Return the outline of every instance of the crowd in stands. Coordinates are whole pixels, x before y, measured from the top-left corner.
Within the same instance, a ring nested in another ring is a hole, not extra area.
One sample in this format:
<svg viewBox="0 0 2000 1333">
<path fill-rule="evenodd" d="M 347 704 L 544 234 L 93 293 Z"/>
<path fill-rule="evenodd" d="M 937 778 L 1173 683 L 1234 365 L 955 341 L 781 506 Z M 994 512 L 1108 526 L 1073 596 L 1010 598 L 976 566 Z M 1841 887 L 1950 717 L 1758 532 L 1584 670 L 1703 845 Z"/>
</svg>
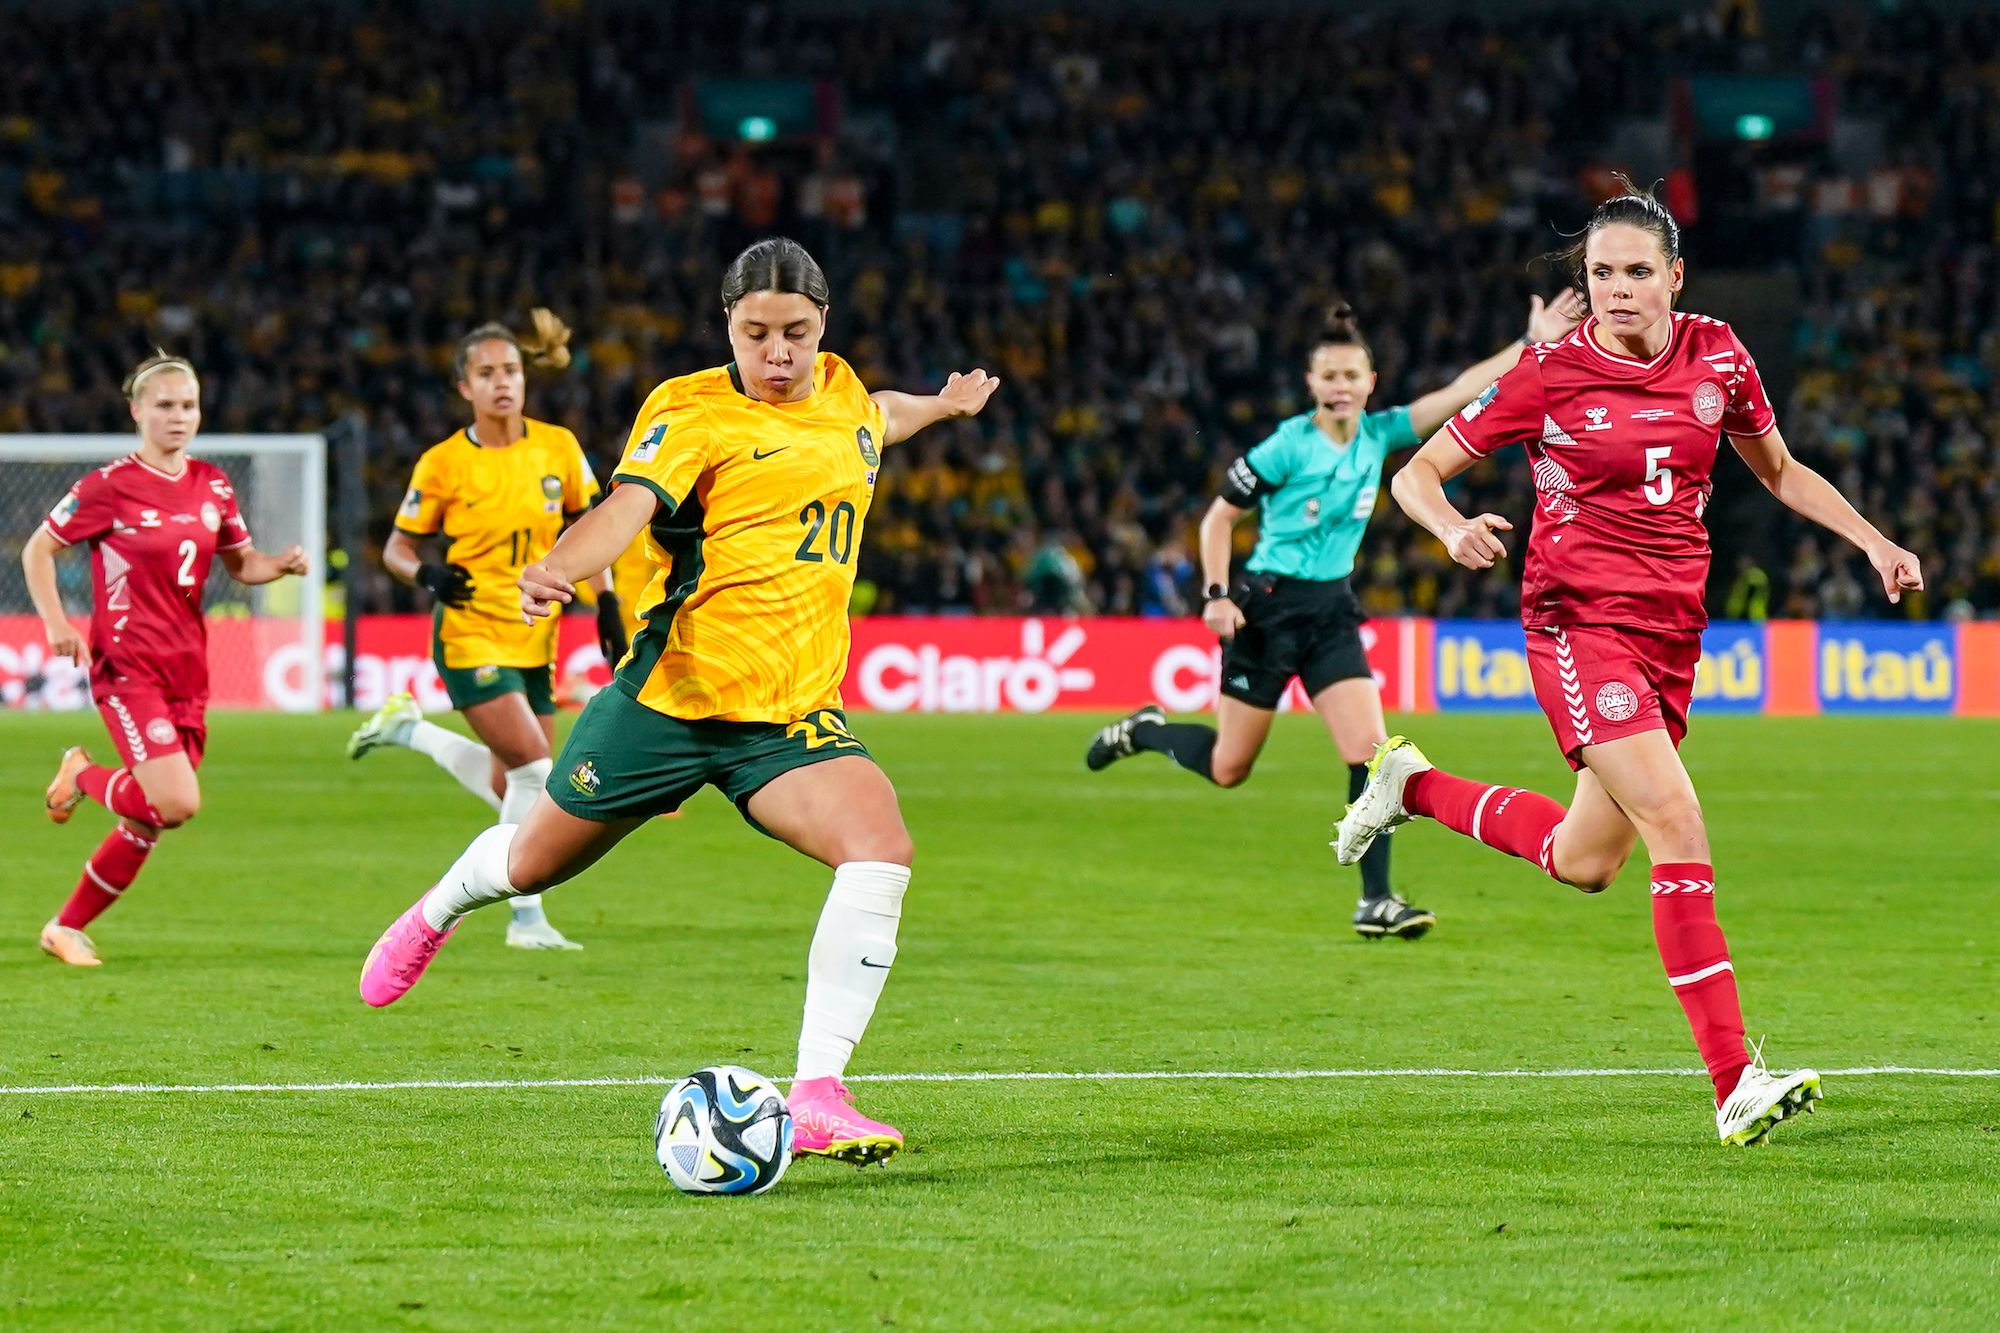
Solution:
<svg viewBox="0 0 2000 1333">
<path fill-rule="evenodd" d="M 1322 312 L 1338 296 L 1359 308 L 1382 372 L 1375 407 L 1405 402 L 1521 334 L 1529 295 L 1561 280 L 1539 257 L 1583 217 L 1603 176 L 1606 111 L 1686 70 L 1780 65 L 1831 78 L 1843 112 L 1894 126 L 1894 150 L 1867 179 L 1798 163 L 1759 178 L 1772 209 L 1802 214 L 1798 330 L 1780 416 L 1791 444 L 1929 562 L 1933 591 L 1893 610 L 1871 593 L 1865 565 L 1758 503 L 1717 511 L 1718 589 L 1748 614 L 2000 614 L 2000 27 L 1989 14 L 1934 20 L 1920 8 L 1772 34 L 1745 25 L 1747 11 L 1648 18 L 1608 9 L 1561 29 L 1314 9 L 1252 16 L 1032 15 L 1005 6 L 882 25 L 783 5 L 298 6 L 221 3 L 0 9 L 0 42 L 35 54 L 0 82 L 0 432 L 117 429 L 122 374 L 157 343 L 202 367 L 210 431 L 296 431 L 358 411 L 371 432 L 367 482 L 379 540 L 417 453 L 464 422 L 448 369 L 455 337 L 477 323 L 549 304 L 578 329 L 572 370 L 531 384 L 530 412 L 572 426 L 606 473 L 650 385 L 727 358 L 715 285 L 737 246 L 776 229 L 798 235 L 827 265 L 836 300 L 828 342 L 877 386 L 920 390 L 977 363 L 1006 379 L 985 416 L 928 433 L 886 465 L 864 552 L 858 610 L 1184 614 L 1196 589 L 1193 531 L 1223 466 L 1306 402 L 1300 370 Z M 1355 578 L 1370 611 L 1510 616 L 1514 580 L 1459 570 L 1384 497 Z M 838 93 L 828 134 L 758 145 L 701 122 L 695 75 L 812 80 Z M 1463 503 L 1528 517 L 1526 468 L 1519 459 L 1469 473 Z M 416 604 L 377 572 L 365 595 L 371 610 Z"/>
</svg>

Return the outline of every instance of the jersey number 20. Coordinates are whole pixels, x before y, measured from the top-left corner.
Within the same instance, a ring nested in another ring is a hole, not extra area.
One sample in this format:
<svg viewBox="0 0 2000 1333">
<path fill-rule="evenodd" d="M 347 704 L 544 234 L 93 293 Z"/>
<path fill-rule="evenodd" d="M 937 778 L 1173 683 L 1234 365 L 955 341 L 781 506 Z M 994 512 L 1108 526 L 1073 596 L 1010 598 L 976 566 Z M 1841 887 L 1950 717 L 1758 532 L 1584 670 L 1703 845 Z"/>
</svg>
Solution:
<svg viewBox="0 0 2000 1333">
<path fill-rule="evenodd" d="M 830 555 L 837 564 L 847 565 L 853 555 L 857 518 L 856 512 L 850 503 L 842 501 L 830 511 L 822 501 L 814 500 L 801 511 L 799 517 L 807 529 L 796 554 L 797 559 L 804 562 L 819 563 Z M 824 554 L 814 548 L 821 538 L 822 532 L 826 534 Z"/>
</svg>

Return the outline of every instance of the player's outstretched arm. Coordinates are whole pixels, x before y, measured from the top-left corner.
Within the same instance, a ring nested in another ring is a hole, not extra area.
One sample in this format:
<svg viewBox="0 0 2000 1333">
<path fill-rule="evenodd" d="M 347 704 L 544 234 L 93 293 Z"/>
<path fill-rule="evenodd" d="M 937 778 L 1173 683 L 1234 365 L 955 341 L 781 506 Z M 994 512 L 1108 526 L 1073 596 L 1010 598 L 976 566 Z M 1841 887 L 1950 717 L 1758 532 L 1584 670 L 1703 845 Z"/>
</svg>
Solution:
<svg viewBox="0 0 2000 1333">
<path fill-rule="evenodd" d="M 32 602 L 43 623 L 51 657 L 68 657 L 80 668 L 87 668 L 90 660 L 87 639 L 69 620 L 61 601 L 55 566 L 55 555 L 62 545 L 44 529 L 38 528 L 23 546 L 22 561 L 25 580 Z"/>
<path fill-rule="evenodd" d="M 883 411 L 886 423 L 885 445 L 899 443 L 940 420 L 977 415 L 1002 381 L 979 368 L 965 373 L 952 373 L 943 389 L 936 396 L 921 396 L 886 390 L 873 393 L 871 397 Z"/>
<path fill-rule="evenodd" d="M 1453 506 L 1444 491 L 1444 483 L 1467 469 L 1475 461 L 1448 432 L 1439 430 L 1392 479 L 1391 492 L 1398 505 L 1412 519 L 1436 535 L 1456 562 L 1472 569 L 1487 569 L 1506 555 L 1506 547 L 1496 533 L 1512 530 L 1512 524 L 1502 516 L 1486 513 L 1468 519 Z"/>
<path fill-rule="evenodd" d="M 1410 404 L 1411 428 L 1418 438 L 1427 439 L 1516 363 L 1527 343 L 1555 341 L 1567 335 L 1580 322 L 1587 310 L 1575 289 L 1567 288 L 1545 304 L 1539 296 L 1532 297 L 1525 336 L 1460 373 L 1448 385 L 1419 397 Z"/>
<path fill-rule="evenodd" d="M 249 547 L 218 551 L 218 557 L 231 578 L 247 587 L 267 584 L 289 575 L 302 576 L 308 572 L 308 562 L 302 546 L 294 545 L 277 554 L 264 553 Z"/>
<path fill-rule="evenodd" d="M 1899 603 L 1904 591 L 1921 591 L 1924 586 L 1920 561 L 1915 554 L 1894 544 L 1853 507 L 1837 488 L 1814 469 L 1792 456 L 1778 428 L 1774 427 L 1758 437 L 1730 435 L 1732 445 L 1773 496 L 1795 512 L 1853 543 L 1866 555 L 1882 581 L 1885 594 L 1892 603 Z"/>
<path fill-rule="evenodd" d="M 519 580 L 523 619 L 530 623 L 574 599 L 576 581 L 592 579 L 606 571 L 653 519 L 661 503 L 652 490 L 642 484 L 617 485 L 609 496 L 564 532 L 545 559 L 524 569 Z"/>
</svg>

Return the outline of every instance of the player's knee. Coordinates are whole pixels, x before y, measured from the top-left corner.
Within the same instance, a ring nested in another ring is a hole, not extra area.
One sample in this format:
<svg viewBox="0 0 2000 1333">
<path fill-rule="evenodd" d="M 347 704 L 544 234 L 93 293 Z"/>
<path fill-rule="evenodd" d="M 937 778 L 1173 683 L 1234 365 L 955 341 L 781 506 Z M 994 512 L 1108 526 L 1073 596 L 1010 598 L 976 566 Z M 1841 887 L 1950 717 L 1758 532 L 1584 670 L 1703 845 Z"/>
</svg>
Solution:
<svg viewBox="0 0 2000 1333">
<path fill-rule="evenodd" d="M 1210 776 L 1216 785 L 1226 788 L 1232 788 L 1242 785 L 1252 773 L 1254 766 L 1254 757 L 1235 759 L 1212 757 Z"/>
<path fill-rule="evenodd" d="M 910 867 L 914 860 L 914 844 L 907 830 L 899 825 L 893 829 L 874 830 L 851 836 L 837 859 L 837 863 L 856 861 L 873 861 Z"/>
<path fill-rule="evenodd" d="M 1701 859 L 1707 856 L 1705 822 L 1698 802 L 1692 795 L 1673 798 L 1644 813 L 1641 822 L 1647 836 L 1648 848 L 1656 857 Z"/>
<path fill-rule="evenodd" d="M 1584 893 L 1593 894 L 1604 891 L 1615 881 L 1627 858 L 1623 855 L 1597 854 L 1563 862 L 1557 867 L 1562 881 Z"/>
<path fill-rule="evenodd" d="M 160 817 L 160 827 L 167 829 L 178 828 L 190 821 L 199 812 L 200 798 L 198 792 L 184 795 L 177 794 L 164 797 L 154 802 L 154 808 Z"/>
</svg>

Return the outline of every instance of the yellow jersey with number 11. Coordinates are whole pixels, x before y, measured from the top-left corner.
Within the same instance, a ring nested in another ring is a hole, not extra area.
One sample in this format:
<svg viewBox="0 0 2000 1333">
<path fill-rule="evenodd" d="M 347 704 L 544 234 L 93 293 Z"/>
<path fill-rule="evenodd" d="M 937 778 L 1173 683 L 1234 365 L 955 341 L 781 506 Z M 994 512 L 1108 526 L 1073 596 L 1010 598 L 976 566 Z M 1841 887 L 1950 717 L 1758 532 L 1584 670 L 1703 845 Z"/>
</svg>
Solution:
<svg viewBox="0 0 2000 1333">
<path fill-rule="evenodd" d="M 446 667 L 545 667 L 555 660 L 557 618 L 547 617 L 530 626 L 522 620 L 517 582 L 521 570 L 546 556 L 567 522 L 587 509 L 600 488 L 576 438 L 569 430 L 529 418 L 522 438 L 505 447 L 481 447 L 466 428 L 421 455 L 394 525 L 412 538 L 442 534 L 446 541 L 445 561 L 463 566 L 472 574 L 473 597 L 465 607 L 438 607 L 436 624 Z"/>
<path fill-rule="evenodd" d="M 642 625 L 617 676 L 617 686 L 649 709 L 687 720 L 788 723 L 821 709 L 838 709 L 850 642 L 847 616 L 864 520 L 873 494 L 885 429 L 884 415 L 847 363 L 828 352 L 815 360 L 812 394 L 797 403 L 767 403 L 747 396 L 733 365 L 679 377 L 657 386 L 640 412 L 611 485 L 642 484 L 661 504 L 645 538 L 656 569 L 636 608 Z"/>
</svg>

